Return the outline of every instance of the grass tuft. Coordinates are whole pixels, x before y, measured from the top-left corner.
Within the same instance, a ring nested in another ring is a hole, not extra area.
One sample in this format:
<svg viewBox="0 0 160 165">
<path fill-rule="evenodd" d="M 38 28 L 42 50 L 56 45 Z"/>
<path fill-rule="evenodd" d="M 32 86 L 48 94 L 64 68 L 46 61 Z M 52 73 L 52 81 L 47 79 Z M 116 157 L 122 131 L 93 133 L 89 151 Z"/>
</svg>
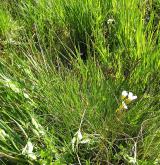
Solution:
<svg viewBox="0 0 160 165">
<path fill-rule="evenodd" d="M 112 0 L 82 0 L 80 1 L 68 0 L 47 1 L 43 0 L 24 1 L 18 0 L 2 0 L 0 7 L 0 164 L 41 164 L 49 165 L 53 164 L 57 165 L 74 164 L 86 165 L 95 164 L 160 164 L 160 158 L 159 150 L 160 146 L 160 136 L 159 124 L 160 116 L 159 107 L 160 91 L 159 82 L 160 75 L 159 70 L 160 64 L 159 59 L 160 55 L 159 39 L 160 15 L 159 17 L 160 2 L 153 0 L 128 0 L 124 1 Z M 127 93 L 126 97 L 123 93 Z"/>
</svg>

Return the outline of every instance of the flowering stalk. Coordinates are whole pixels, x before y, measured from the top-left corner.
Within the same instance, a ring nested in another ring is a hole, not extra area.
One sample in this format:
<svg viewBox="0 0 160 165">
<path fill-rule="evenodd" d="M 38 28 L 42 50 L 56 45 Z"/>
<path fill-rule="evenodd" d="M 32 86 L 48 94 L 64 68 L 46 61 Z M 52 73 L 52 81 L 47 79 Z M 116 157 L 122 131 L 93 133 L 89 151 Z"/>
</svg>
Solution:
<svg viewBox="0 0 160 165">
<path fill-rule="evenodd" d="M 127 93 L 129 92 L 126 91 L 123 91 L 121 97 L 122 102 L 119 107 L 116 111 L 118 113 L 120 113 L 124 110 L 128 109 L 127 105 L 130 104 L 133 100 L 137 99 L 137 96 L 134 96 L 132 92 Z"/>
</svg>

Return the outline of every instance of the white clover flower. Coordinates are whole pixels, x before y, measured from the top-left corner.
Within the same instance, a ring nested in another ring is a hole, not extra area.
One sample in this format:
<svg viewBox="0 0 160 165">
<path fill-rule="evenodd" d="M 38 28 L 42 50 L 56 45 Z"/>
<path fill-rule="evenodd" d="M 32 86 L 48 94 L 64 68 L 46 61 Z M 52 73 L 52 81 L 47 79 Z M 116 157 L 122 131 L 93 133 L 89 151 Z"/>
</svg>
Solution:
<svg viewBox="0 0 160 165">
<path fill-rule="evenodd" d="M 133 100 L 137 99 L 137 98 L 136 94 L 135 97 L 132 92 L 129 92 L 128 97 L 129 101 L 133 101 Z"/>
<path fill-rule="evenodd" d="M 128 96 L 128 92 L 126 91 L 122 91 L 122 99 L 126 98 Z"/>
<path fill-rule="evenodd" d="M 122 105 L 124 109 L 128 109 L 128 108 L 125 102 L 123 100 Z"/>
</svg>

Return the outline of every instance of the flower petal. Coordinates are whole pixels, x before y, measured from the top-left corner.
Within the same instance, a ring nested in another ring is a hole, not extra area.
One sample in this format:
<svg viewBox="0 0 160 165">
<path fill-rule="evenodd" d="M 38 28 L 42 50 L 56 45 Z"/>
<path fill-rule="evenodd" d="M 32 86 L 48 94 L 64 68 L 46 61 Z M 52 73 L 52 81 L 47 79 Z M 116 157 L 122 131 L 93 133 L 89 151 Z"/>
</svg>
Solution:
<svg viewBox="0 0 160 165">
<path fill-rule="evenodd" d="M 122 91 L 122 96 L 124 97 L 128 96 L 128 92 L 126 91 Z"/>
<path fill-rule="evenodd" d="M 137 96 L 133 96 L 132 99 L 133 100 L 137 99 Z"/>
<path fill-rule="evenodd" d="M 129 92 L 128 97 L 132 97 L 131 98 L 133 97 L 133 93 L 131 92 Z"/>
<path fill-rule="evenodd" d="M 129 92 L 128 99 L 131 101 L 137 99 L 137 96 L 133 96 L 133 93 L 131 92 Z"/>
</svg>

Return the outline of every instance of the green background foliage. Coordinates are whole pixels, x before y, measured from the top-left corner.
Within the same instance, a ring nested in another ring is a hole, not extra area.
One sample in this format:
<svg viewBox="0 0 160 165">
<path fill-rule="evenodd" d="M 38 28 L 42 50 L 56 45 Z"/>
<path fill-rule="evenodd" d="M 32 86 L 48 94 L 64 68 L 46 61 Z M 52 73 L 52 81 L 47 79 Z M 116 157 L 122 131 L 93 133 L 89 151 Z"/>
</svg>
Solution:
<svg viewBox="0 0 160 165">
<path fill-rule="evenodd" d="M 145 164 L 147 165 L 160 163 L 160 107 L 159 103 L 160 53 L 159 39 L 160 0 L 54 0 L 11 0 L 1 0 L 0 9 L 0 164 L 44 164 L 48 165 L 83 164 Z M 116 110 L 121 105 L 121 92 L 124 90 L 131 91 L 139 97 L 128 106 L 128 110 L 123 113 L 121 118 L 117 117 Z M 33 152 L 37 158 L 36 160 L 31 159 L 28 155 L 23 154 L 23 150 L 29 140 L 33 145 Z M 89 141 L 83 144 L 78 138 L 76 132 L 80 129 L 84 141 Z M 76 140 L 76 151 L 72 147 L 72 141 L 75 136 Z"/>
</svg>

